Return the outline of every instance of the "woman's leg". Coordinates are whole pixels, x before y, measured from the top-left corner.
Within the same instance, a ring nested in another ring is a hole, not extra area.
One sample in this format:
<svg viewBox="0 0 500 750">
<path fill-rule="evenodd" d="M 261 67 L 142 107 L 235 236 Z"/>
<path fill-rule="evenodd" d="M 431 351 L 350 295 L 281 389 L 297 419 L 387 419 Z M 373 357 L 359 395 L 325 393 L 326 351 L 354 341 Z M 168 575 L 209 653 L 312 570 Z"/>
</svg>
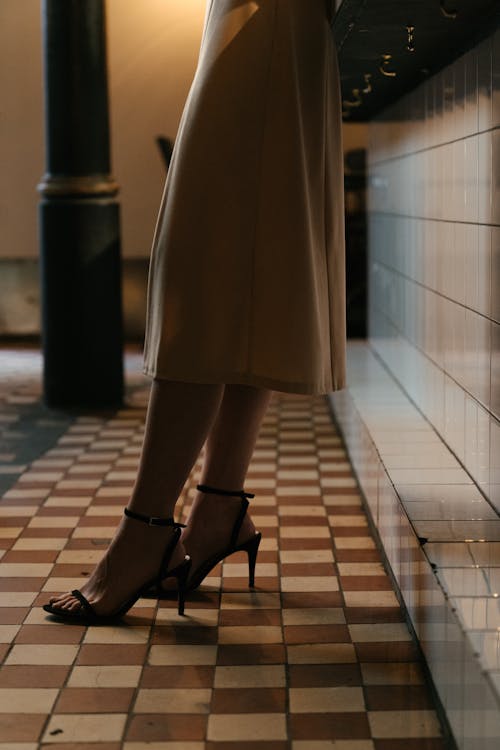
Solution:
<svg viewBox="0 0 500 750">
<path fill-rule="evenodd" d="M 261 424 L 272 394 L 270 390 L 240 385 L 226 385 L 221 405 L 216 419 L 208 437 L 200 483 L 221 489 L 242 490 Z M 203 560 L 227 547 L 241 503 L 240 499 L 212 494 L 196 493 L 183 539 L 186 550 L 191 556 L 194 570 Z M 248 513 L 240 533 L 240 541 L 246 541 L 256 532 Z"/>
<path fill-rule="evenodd" d="M 146 422 L 143 448 L 136 482 L 128 508 L 146 515 L 164 517 L 173 515 L 175 503 L 217 416 L 224 392 L 224 385 L 203 385 L 160 380 L 153 380 Z M 168 539 L 172 533 L 171 528 L 149 526 L 136 520 L 123 517 L 107 553 L 82 588 L 82 592 L 94 606 L 98 614 L 108 614 L 113 612 L 158 571 Z M 64 609 L 78 610 L 79 603 L 70 593 L 50 599 L 52 603 Z M 185 555 L 181 545 L 177 547 L 173 564 L 181 561 Z"/>
</svg>

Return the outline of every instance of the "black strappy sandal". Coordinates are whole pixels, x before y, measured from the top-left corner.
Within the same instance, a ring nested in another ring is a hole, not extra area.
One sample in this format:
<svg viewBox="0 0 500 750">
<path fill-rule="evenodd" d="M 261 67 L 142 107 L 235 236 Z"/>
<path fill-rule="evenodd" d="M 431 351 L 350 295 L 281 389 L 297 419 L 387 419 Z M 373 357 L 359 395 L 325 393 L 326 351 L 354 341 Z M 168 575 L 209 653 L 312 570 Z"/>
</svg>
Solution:
<svg viewBox="0 0 500 750">
<path fill-rule="evenodd" d="M 172 555 L 181 535 L 182 524 L 175 522 L 173 518 L 166 518 L 150 517 L 124 508 L 124 513 L 127 517 L 144 522 L 151 526 L 173 527 L 174 532 L 167 546 L 157 575 L 142 586 L 116 611 L 109 615 L 98 615 L 91 604 L 79 590 L 74 590 L 70 593 L 81 603 L 81 609 L 77 612 L 73 612 L 48 604 L 42 605 L 45 611 L 62 619 L 91 625 L 96 624 L 104 624 L 113 622 L 124 616 L 140 597 L 146 593 L 153 585 L 159 585 L 161 580 L 172 577 L 177 578 L 178 590 L 178 609 L 179 615 L 184 615 L 184 609 L 187 580 L 191 566 L 191 558 L 186 554 L 184 561 L 170 571 L 168 568 Z"/>
<path fill-rule="evenodd" d="M 247 552 L 249 573 L 249 588 L 255 587 L 255 569 L 258 551 L 262 536 L 260 532 L 255 532 L 254 536 L 245 542 L 238 545 L 237 540 L 249 505 L 248 498 L 253 498 L 254 494 L 238 491 L 234 491 L 215 488 L 204 485 L 197 485 L 196 489 L 200 492 L 241 498 L 241 506 L 231 534 L 229 545 L 224 551 L 213 555 L 199 565 L 190 575 L 186 590 L 189 592 L 194 590 L 198 587 L 213 568 L 224 559 L 236 552 L 241 551 Z M 164 589 L 159 580 L 154 590 L 148 593 L 159 598 L 170 598 L 171 592 Z"/>
</svg>

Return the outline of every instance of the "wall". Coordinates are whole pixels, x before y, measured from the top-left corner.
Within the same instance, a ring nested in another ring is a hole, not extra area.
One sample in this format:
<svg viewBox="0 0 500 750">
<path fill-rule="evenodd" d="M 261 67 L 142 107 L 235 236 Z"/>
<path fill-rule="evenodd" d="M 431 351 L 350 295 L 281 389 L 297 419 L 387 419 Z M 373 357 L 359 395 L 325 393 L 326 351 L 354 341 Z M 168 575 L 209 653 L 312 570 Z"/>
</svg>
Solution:
<svg viewBox="0 0 500 750">
<path fill-rule="evenodd" d="M 124 259 L 124 289 L 126 326 L 135 335 L 140 335 L 143 312 L 143 284 L 133 276 L 137 258 L 148 259 L 165 173 L 155 141 L 157 134 L 175 138 L 183 106 L 196 66 L 206 0 L 107 0 L 113 172 L 121 187 L 120 200 L 122 208 L 122 248 Z M 39 330 L 39 307 L 37 213 L 38 197 L 36 188 L 44 169 L 42 64 L 40 2 L 36 0 L 3 0 L 0 4 L 0 41 L 3 63 L 0 67 L 0 89 L 2 93 L 2 111 L 0 121 L 0 312 L 0 334 L 37 334 Z M 144 280 L 144 268 L 139 276 Z"/>
<path fill-rule="evenodd" d="M 500 31 L 497 32 L 384 112 L 369 126 L 369 225 L 370 343 L 396 378 L 441 435 L 495 507 L 500 511 L 500 78 Z"/>
</svg>

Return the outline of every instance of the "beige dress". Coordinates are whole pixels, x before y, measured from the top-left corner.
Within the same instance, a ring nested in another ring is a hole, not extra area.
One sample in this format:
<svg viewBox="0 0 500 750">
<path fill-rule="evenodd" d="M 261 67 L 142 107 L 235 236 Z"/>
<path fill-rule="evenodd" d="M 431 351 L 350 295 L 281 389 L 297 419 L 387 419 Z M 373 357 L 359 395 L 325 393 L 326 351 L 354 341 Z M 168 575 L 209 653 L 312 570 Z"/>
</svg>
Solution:
<svg viewBox="0 0 500 750">
<path fill-rule="evenodd" d="M 345 267 L 343 169 L 340 87 L 336 53 L 324 0 L 209 0 L 198 66 L 183 114 L 157 222 L 150 265 L 144 363 L 144 372 L 153 377 L 200 383 L 238 383 L 303 394 L 325 393 L 345 387 Z"/>
</svg>

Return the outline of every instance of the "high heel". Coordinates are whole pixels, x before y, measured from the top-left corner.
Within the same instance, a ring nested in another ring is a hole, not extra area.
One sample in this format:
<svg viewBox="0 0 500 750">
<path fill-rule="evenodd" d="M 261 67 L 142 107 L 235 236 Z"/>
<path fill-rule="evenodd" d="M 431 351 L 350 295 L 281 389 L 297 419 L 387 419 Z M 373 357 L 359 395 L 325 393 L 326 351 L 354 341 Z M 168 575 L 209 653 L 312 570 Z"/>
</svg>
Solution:
<svg viewBox="0 0 500 750">
<path fill-rule="evenodd" d="M 191 566 L 191 558 L 186 554 L 183 561 L 173 569 L 169 570 L 170 561 L 181 535 L 181 530 L 185 525 L 175 522 L 172 517 L 167 518 L 151 517 L 130 510 L 125 507 L 124 512 L 125 516 L 146 523 L 150 526 L 157 526 L 170 527 L 174 529 L 172 536 L 167 545 L 160 566 L 159 571 L 155 577 L 144 584 L 116 611 L 108 615 L 98 615 L 91 604 L 79 590 L 74 590 L 70 593 L 81 603 L 81 609 L 77 612 L 73 612 L 56 607 L 51 604 L 46 604 L 42 606 L 46 612 L 66 620 L 76 621 L 83 624 L 104 624 L 113 622 L 126 614 L 139 598 L 143 595 L 154 585 L 159 586 L 161 581 L 171 577 L 176 578 L 178 589 L 178 615 L 184 615 L 185 598 L 187 587 L 187 582 Z"/>
<path fill-rule="evenodd" d="M 190 592 L 197 588 L 216 565 L 229 556 L 239 551 L 247 551 L 249 576 L 249 587 L 255 587 L 255 570 L 258 551 L 262 536 L 260 532 L 256 532 L 251 538 L 237 545 L 237 541 L 249 504 L 248 499 L 253 498 L 254 494 L 238 491 L 233 491 L 210 487 L 206 485 L 197 485 L 196 489 L 200 492 L 241 498 L 241 505 L 231 535 L 229 545 L 222 551 L 214 554 L 201 563 L 195 570 L 190 573 L 186 591 Z M 158 597 L 168 596 L 169 592 L 158 583 L 157 589 L 150 593 Z"/>
</svg>

